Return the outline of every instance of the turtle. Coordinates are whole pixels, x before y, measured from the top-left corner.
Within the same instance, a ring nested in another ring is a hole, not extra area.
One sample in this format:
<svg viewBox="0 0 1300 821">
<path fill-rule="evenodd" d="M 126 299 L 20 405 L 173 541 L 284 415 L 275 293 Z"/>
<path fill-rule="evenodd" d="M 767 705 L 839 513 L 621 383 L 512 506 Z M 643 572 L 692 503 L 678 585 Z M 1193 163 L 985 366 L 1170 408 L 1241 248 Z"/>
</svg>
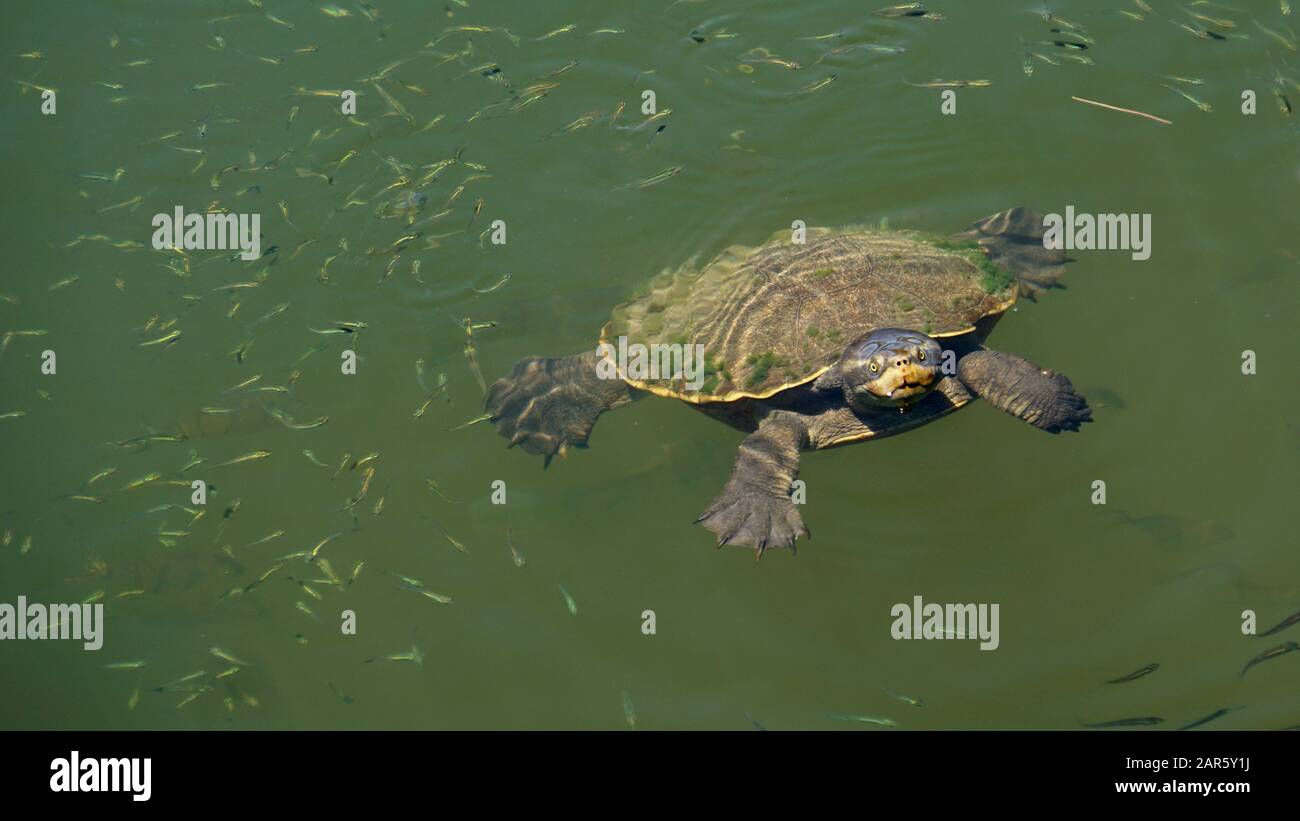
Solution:
<svg viewBox="0 0 1300 821">
<path fill-rule="evenodd" d="M 613 309 L 594 349 L 561 358 L 526 357 L 486 391 L 485 414 L 502 437 L 545 460 L 586 446 L 599 415 L 649 395 L 676 399 L 745 433 L 729 481 L 695 522 L 716 534 L 718 546 L 794 549 L 799 536 L 811 537 L 792 496 L 802 451 L 825 449 L 902 433 L 938 419 L 979 399 L 1048 433 L 1075 431 L 1091 420 L 1091 409 L 1066 376 L 1014 354 L 990 349 L 983 344 L 997 322 L 1022 296 L 1035 302 L 1041 292 L 1060 286 L 1066 260 L 1063 251 L 1045 247 L 1042 216 L 1022 206 L 987 217 L 948 237 L 887 227 L 807 228 L 802 238 L 785 231 L 756 247 L 733 245 L 703 267 L 691 262 L 658 275 L 635 297 Z"/>
</svg>

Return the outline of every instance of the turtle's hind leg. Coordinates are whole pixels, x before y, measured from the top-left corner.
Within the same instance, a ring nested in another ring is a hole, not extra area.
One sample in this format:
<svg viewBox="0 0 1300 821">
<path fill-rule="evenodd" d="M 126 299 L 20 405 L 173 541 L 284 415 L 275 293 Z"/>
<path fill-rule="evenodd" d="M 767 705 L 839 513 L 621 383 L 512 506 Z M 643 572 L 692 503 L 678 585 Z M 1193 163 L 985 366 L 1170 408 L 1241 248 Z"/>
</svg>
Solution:
<svg viewBox="0 0 1300 821">
<path fill-rule="evenodd" d="M 759 558 L 768 547 L 787 547 L 794 550 L 797 537 L 810 535 L 791 499 L 792 484 L 798 473 L 800 452 L 808 444 L 808 430 L 805 418 L 790 411 L 776 411 L 763 418 L 758 429 L 742 442 L 732 475 L 722 492 L 696 521 L 717 535 L 719 548 L 725 544 L 754 547 Z"/>
<path fill-rule="evenodd" d="M 1050 433 L 1057 433 L 1064 430 L 1077 431 L 1081 424 L 1091 421 L 1091 411 L 1084 397 L 1075 392 L 1071 382 L 1065 375 L 1045 369 L 1017 355 L 999 351 L 979 350 L 965 355 L 957 363 L 957 378 L 972 392 L 999 409 Z"/>
<path fill-rule="evenodd" d="M 511 374 L 496 381 L 488 390 L 485 406 L 498 433 L 509 440 L 509 447 L 521 445 L 527 452 L 544 455 L 547 466 L 555 454 L 564 455 L 568 447 L 585 447 L 593 426 L 601 413 L 631 402 L 638 393 L 619 378 L 605 379 L 598 374 L 595 351 L 567 357 L 551 358 L 530 357 L 517 362 Z"/>
<path fill-rule="evenodd" d="M 1024 207 L 1017 207 L 976 221 L 964 231 L 952 237 L 956 240 L 975 241 L 981 246 L 992 263 L 1016 275 L 1018 279 L 1020 294 L 1032 300 L 1042 291 L 1059 286 L 1058 281 L 1064 273 L 1065 253 L 1060 249 L 1049 249 L 1044 246 L 1044 232 L 1043 216 Z"/>
</svg>

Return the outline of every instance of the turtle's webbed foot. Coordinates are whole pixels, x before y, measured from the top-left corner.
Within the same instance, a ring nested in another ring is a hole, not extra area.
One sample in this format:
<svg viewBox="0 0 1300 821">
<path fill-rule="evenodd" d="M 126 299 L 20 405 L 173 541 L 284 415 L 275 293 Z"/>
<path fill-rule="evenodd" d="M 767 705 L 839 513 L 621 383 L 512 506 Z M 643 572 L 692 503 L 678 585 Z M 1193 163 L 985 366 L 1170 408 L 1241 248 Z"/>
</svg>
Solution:
<svg viewBox="0 0 1300 821">
<path fill-rule="evenodd" d="M 1053 434 L 1063 431 L 1078 431 L 1082 424 L 1093 421 L 1091 411 L 1085 398 L 1074 391 L 1072 382 L 1063 374 L 1043 370 L 1044 377 L 1049 386 L 1046 391 L 1048 395 L 1042 400 L 1039 413 L 1030 423 Z"/>
<path fill-rule="evenodd" d="M 1063 374 L 1045 369 L 1022 357 L 1004 352 L 984 350 L 970 353 L 958 361 L 958 378 L 970 390 L 994 406 L 1043 430 L 1053 433 L 1078 430 L 1082 424 L 1091 421 L 1091 411 L 1084 397 L 1076 393 L 1070 380 Z"/>
<path fill-rule="evenodd" d="M 977 241 L 994 264 L 1016 274 L 1020 295 L 1033 300 L 1044 290 L 1059 286 L 1058 281 L 1064 273 L 1065 253 L 1060 249 L 1049 249 L 1044 246 L 1045 232 L 1042 215 L 1023 207 L 1018 207 L 978 220 L 954 238 Z"/>
<path fill-rule="evenodd" d="M 520 446 L 527 452 L 545 456 L 547 465 L 555 454 L 564 456 L 568 447 L 584 447 L 597 418 L 607 408 L 607 403 L 581 371 L 583 356 L 552 359 L 529 357 L 517 363 L 510 375 L 500 379 L 489 388 L 486 399 L 486 408 L 498 433 L 509 440 L 509 447 Z"/>
<path fill-rule="evenodd" d="M 733 478 L 709 507 L 696 521 L 718 536 L 718 547 L 728 544 L 754 547 L 759 558 L 768 547 L 796 548 L 796 539 L 800 536 L 811 536 L 789 496 L 775 495 L 768 489 L 755 486 Z"/>
</svg>

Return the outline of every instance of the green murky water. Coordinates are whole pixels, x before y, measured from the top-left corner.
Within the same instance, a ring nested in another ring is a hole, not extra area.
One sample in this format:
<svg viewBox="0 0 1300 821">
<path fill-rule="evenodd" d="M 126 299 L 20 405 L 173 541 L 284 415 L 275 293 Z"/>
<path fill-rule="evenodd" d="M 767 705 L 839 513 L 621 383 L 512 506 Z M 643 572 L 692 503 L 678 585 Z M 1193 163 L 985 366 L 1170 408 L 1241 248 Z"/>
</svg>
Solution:
<svg viewBox="0 0 1300 821">
<path fill-rule="evenodd" d="M 6 10 L 0 136 L 6 154 L 0 330 L 46 332 L 11 337 L 0 359 L 0 413 L 26 412 L 1 419 L 0 601 L 76 602 L 103 590 L 107 638 L 97 654 L 73 642 L 0 642 L 0 726 L 39 728 L 620 728 L 626 693 L 643 728 L 795 728 L 848 728 L 830 714 L 886 716 L 906 728 L 1058 728 L 1135 716 L 1160 716 L 1176 727 L 1224 707 L 1244 707 L 1208 727 L 1275 728 L 1300 722 L 1295 654 L 1237 674 L 1252 656 L 1292 636 L 1243 637 L 1241 611 L 1256 610 L 1263 630 L 1300 607 L 1300 563 L 1288 519 L 1300 451 L 1296 350 L 1300 121 L 1281 112 L 1273 88 L 1300 106 L 1296 21 L 1271 0 L 1201 12 L 1237 22 L 1203 38 L 1165 18 L 1203 26 L 1170 1 L 1138 20 L 1080 0 L 1050 7 L 1096 43 L 1070 50 L 1026 2 L 936 2 L 946 20 L 874 18 L 859 2 L 415 2 L 339 3 L 340 18 L 307 3 L 19 3 Z M 990 343 L 1066 372 L 1093 402 L 1095 421 L 1080 433 L 1049 437 L 982 404 L 900 438 L 804 456 L 809 540 L 797 556 L 713 550 L 710 534 L 690 523 L 725 483 L 741 435 L 672 401 L 645 401 L 601 419 L 590 448 L 546 470 L 482 425 L 450 431 L 482 413 L 482 394 L 464 352 L 469 317 L 478 364 L 489 383 L 523 356 L 588 350 L 611 305 L 659 270 L 789 226 L 873 222 L 942 232 L 1019 203 L 1044 212 L 1152 214 L 1152 257 L 1134 262 L 1126 251 L 1076 251 L 1064 289 L 1006 316 Z M 260 215 L 270 257 L 244 263 L 217 251 L 152 251 L 153 214 L 216 207 Z M 929 602 L 999 603 L 1001 647 L 985 653 L 972 641 L 893 641 L 890 607 L 919 595 Z M 412 229 L 377 214 L 400 170 L 416 180 L 447 158 Z M 956 91 L 956 114 L 942 115 L 940 90 L 907 85 L 936 79 L 992 81 Z M 320 550 L 344 582 L 339 590 L 296 554 L 341 531 Z M 202 669 L 211 690 L 157 693 L 151 689 Z M 190 506 L 189 480 L 212 484 L 204 517 L 161 505 Z M 352 121 L 334 98 L 294 92 L 352 88 L 361 95 Z M 1073 95 L 1158 115 L 1172 126 L 1071 101 Z M 449 605 L 399 588 L 391 571 L 421 579 Z M 180 431 L 187 439 L 125 448 L 111 442 Z M 645 89 L 667 115 L 637 130 Z M 56 89 L 56 114 L 42 116 L 39 91 L 16 81 Z M 1130 684 L 1101 684 L 1152 662 L 1160 670 Z M 613 190 L 680 165 L 680 173 L 651 187 Z M 506 245 L 479 241 L 493 219 L 507 223 Z M 225 678 L 214 645 L 248 663 Z M 336 320 L 367 323 L 360 333 L 321 335 Z M 385 250 L 409 229 L 424 235 L 395 254 Z M 341 635 L 341 611 L 356 612 L 357 635 Z M 1243 89 L 1258 94 L 1258 114 L 1241 114 Z M 342 351 L 358 353 L 357 374 L 340 373 Z M 1242 351 L 1258 354 L 1258 374 L 1241 374 Z M 417 644 L 424 662 L 384 660 Z M 890 698 L 881 688 L 925 699 L 920 709 Z M 142 671 L 103 670 L 103 664 L 139 659 Z M 493 481 L 506 482 L 507 505 L 491 504 Z M 1095 480 L 1107 484 L 1106 506 L 1089 502 Z M 642 634 L 642 611 L 655 610 L 657 634 Z M 44 350 L 56 352 L 57 373 L 40 373 Z M 1212 104 L 1205 113 L 1161 83 Z M 341 460 L 380 457 L 334 476 Z M 372 467 L 367 497 L 346 511 Z M 394 117 L 378 86 L 410 115 Z M 268 458 L 219 466 L 256 450 Z"/>
</svg>

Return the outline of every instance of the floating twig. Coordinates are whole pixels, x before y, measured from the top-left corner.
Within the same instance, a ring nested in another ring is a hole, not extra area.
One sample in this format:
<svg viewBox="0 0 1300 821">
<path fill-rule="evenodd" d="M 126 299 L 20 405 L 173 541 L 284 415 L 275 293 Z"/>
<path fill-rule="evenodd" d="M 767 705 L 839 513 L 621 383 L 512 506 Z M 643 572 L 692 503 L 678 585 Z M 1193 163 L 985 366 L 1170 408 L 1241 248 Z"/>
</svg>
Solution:
<svg viewBox="0 0 1300 821">
<path fill-rule="evenodd" d="M 1172 125 L 1171 121 L 1146 113 L 1116 106 L 1075 96 L 1071 96 L 1073 100 L 1098 107 L 1142 117 L 1166 125 Z"/>
</svg>

